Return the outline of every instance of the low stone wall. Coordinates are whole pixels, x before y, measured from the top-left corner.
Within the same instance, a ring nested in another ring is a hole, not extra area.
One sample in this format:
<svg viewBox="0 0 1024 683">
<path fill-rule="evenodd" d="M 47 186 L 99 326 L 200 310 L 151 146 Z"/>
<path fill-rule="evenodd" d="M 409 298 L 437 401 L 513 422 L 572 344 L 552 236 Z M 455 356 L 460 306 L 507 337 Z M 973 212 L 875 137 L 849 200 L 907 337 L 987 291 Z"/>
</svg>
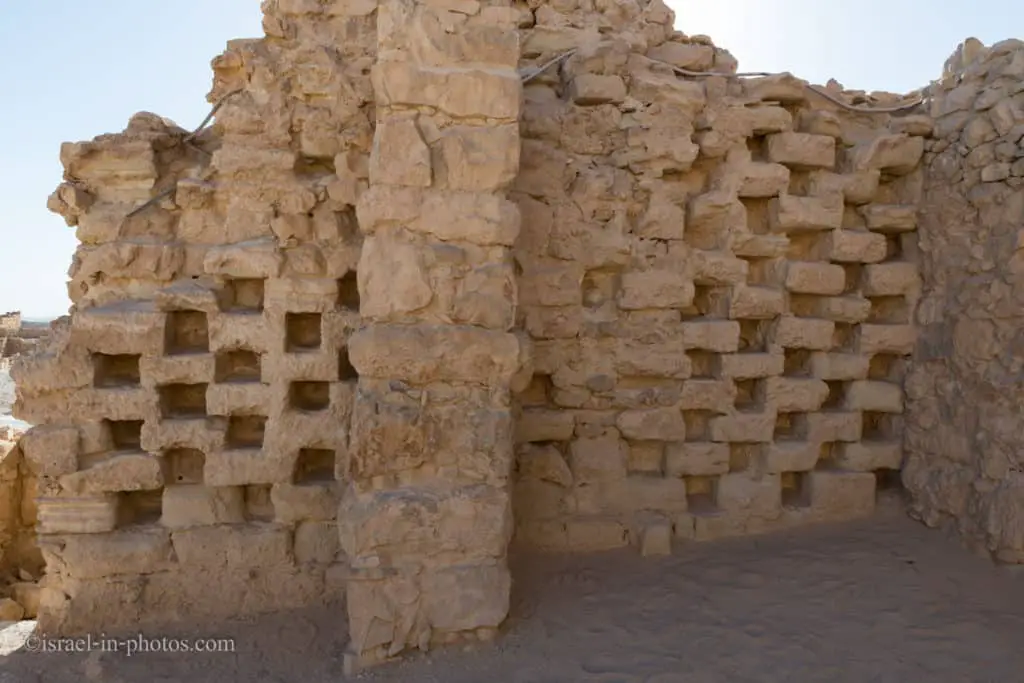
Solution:
<svg viewBox="0 0 1024 683">
<path fill-rule="evenodd" d="M 913 497 L 913 512 L 931 526 L 950 524 L 975 547 L 1008 562 L 1024 562 L 1024 354 L 1024 117 L 1024 41 L 1010 40 L 988 48 L 969 40 L 947 64 L 947 74 L 934 88 L 931 114 L 935 117 L 935 133 L 924 158 L 927 184 L 921 204 L 921 260 L 925 285 L 916 320 L 920 335 L 906 384 L 909 402 L 904 480 Z"/>
</svg>

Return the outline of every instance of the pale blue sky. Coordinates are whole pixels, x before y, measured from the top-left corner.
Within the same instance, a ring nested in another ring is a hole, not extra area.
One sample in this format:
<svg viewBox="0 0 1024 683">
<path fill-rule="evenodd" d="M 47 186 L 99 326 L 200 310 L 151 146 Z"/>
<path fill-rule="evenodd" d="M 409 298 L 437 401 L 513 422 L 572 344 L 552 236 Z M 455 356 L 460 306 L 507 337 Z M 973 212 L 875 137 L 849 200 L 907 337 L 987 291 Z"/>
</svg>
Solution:
<svg viewBox="0 0 1024 683">
<path fill-rule="evenodd" d="M 45 209 L 46 198 L 62 179 L 58 157 L 61 141 L 87 140 L 98 134 L 122 130 L 131 114 L 144 109 L 172 119 L 187 129 L 196 126 L 209 109 L 204 97 L 211 83 L 210 59 L 221 52 L 228 38 L 261 36 L 259 0 L 92 0 L 36 0 L 17 2 L 0 0 L 0 85 L 6 93 L 0 108 L 0 311 L 19 308 L 28 316 L 53 317 L 67 312 L 66 274 L 76 242 L 73 229 Z M 973 35 L 987 44 L 1013 36 L 1024 38 L 1024 0 L 980 0 L 972 3 L 932 0 L 668 0 L 677 13 L 677 28 L 689 34 L 705 33 L 738 56 L 741 70 L 786 71 L 820 84 L 834 77 L 847 87 L 908 92 L 939 76 L 944 61 L 962 39 Z"/>
</svg>

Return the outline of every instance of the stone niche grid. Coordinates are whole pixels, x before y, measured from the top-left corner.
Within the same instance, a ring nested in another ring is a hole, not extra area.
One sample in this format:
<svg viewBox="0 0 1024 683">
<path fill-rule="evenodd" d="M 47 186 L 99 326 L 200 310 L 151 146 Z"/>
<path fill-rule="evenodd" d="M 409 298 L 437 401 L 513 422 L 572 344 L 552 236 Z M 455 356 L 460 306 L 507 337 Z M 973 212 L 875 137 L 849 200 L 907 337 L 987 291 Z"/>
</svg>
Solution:
<svg viewBox="0 0 1024 683">
<path fill-rule="evenodd" d="M 835 106 L 790 75 L 748 79 L 681 77 L 673 68 L 734 73 L 737 64 L 727 51 L 672 30 L 673 15 L 660 0 L 592 9 L 498 2 L 455 4 L 274 0 L 264 3 L 266 39 L 233 41 L 214 62 L 213 103 L 224 99 L 214 127 L 186 146 L 183 130 L 152 114 L 135 115 L 124 132 L 62 147 L 65 181 L 49 200 L 81 239 L 71 272 L 72 316 L 56 327 L 48 346 L 18 365 L 19 415 L 35 425 L 20 446 L 39 479 L 37 531 L 48 568 L 39 620 L 44 631 L 71 632 L 188 618 L 219 618 L 346 599 L 352 666 L 378 662 L 413 647 L 493 637 L 509 611 L 509 540 L 534 549 L 587 552 L 635 544 L 646 554 L 670 552 L 674 544 L 868 516 L 878 489 L 898 479 L 904 458 L 905 377 L 913 377 L 909 474 L 918 514 L 933 524 L 951 518 L 1006 559 L 1021 551 L 1010 502 L 1018 490 L 987 464 L 987 521 L 954 504 L 973 475 L 945 452 L 937 487 L 930 460 L 940 448 L 926 436 L 937 410 L 921 354 L 918 301 L 955 296 L 936 284 L 946 197 L 935 186 L 959 138 L 978 143 L 962 176 L 1006 185 L 980 221 L 1010 227 L 1019 194 L 1019 95 L 993 91 L 1024 64 L 1020 44 L 1001 45 L 952 69 L 948 83 L 970 71 L 974 101 L 952 84 L 929 113 L 857 113 Z M 970 378 L 981 349 L 960 339 L 954 375 Z M 523 84 L 519 70 L 547 63 L 571 48 L 575 54 Z M 924 274 L 916 229 L 923 214 L 930 230 Z M 123 217 L 167 186 L 174 193 L 141 213 Z M 927 316 L 932 349 L 941 347 L 945 328 Z M 978 204 L 978 189 L 960 198 Z"/>
</svg>

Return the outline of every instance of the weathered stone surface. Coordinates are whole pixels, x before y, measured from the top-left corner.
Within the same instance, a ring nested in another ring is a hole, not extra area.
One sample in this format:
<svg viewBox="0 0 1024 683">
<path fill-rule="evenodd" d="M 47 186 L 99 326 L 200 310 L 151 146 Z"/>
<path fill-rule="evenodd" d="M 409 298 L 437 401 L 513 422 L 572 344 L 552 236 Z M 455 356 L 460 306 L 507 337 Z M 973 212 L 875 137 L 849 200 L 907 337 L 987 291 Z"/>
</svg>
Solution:
<svg viewBox="0 0 1024 683">
<path fill-rule="evenodd" d="M 483 6 L 473 0 L 425 3 L 283 1 L 264 3 L 266 41 L 235 41 L 215 63 L 213 101 L 236 89 L 198 143 L 214 150 L 209 160 L 181 141 L 185 132 L 153 115 L 137 115 L 125 131 L 61 150 L 67 178 L 49 202 L 82 240 L 70 273 L 71 317 L 15 369 L 19 414 L 38 426 L 1 460 L 0 518 L 38 525 L 54 584 L 39 599 L 42 620 L 101 630 L 105 620 L 218 613 L 316 603 L 347 585 L 352 654 L 366 664 L 418 647 L 492 634 L 507 615 L 510 583 L 505 551 L 515 522 L 521 542 L 564 551 L 638 546 L 644 555 L 671 552 L 671 536 L 705 539 L 857 517 L 873 510 L 876 470 L 902 469 L 916 514 L 930 524 L 954 517 L 961 532 L 1005 561 L 1024 561 L 1017 348 L 1022 196 L 1021 46 L 966 50 L 929 92 L 932 114 L 865 115 L 832 105 L 790 74 L 751 79 L 685 78 L 677 69 L 733 73 L 737 62 L 705 38 L 672 32 L 672 14 L 663 4 Z M 827 91 L 846 102 L 895 102 L 894 96 L 848 92 L 830 83 Z M 123 217 L 165 186 L 175 191 L 130 218 Z"/>
</svg>

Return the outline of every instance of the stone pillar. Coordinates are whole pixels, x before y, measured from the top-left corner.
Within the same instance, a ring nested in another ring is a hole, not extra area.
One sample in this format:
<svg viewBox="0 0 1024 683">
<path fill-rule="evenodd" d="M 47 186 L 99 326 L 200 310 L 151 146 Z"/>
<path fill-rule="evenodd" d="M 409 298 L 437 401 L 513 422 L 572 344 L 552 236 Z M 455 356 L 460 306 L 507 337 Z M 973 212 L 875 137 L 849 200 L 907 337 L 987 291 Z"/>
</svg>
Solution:
<svg viewBox="0 0 1024 683">
<path fill-rule="evenodd" d="M 520 340 L 513 332 L 517 294 L 511 248 L 519 230 L 519 212 L 505 193 L 518 172 L 521 81 L 516 69 L 520 49 L 511 6 L 460 6 L 457 12 L 410 0 L 388 0 L 380 4 L 378 18 L 378 60 L 372 72 L 378 117 L 370 165 L 370 185 L 357 204 L 359 223 L 365 239 L 357 274 L 364 327 L 349 340 L 350 360 L 359 377 L 349 441 L 348 486 L 339 513 L 341 541 L 353 567 L 348 596 L 351 639 L 349 665 L 357 667 L 381 661 L 410 647 L 492 636 L 507 615 L 510 584 L 505 552 L 512 528 L 508 481 L 512 460 L 511 382 L 522 364 Z"/>
</svg>

